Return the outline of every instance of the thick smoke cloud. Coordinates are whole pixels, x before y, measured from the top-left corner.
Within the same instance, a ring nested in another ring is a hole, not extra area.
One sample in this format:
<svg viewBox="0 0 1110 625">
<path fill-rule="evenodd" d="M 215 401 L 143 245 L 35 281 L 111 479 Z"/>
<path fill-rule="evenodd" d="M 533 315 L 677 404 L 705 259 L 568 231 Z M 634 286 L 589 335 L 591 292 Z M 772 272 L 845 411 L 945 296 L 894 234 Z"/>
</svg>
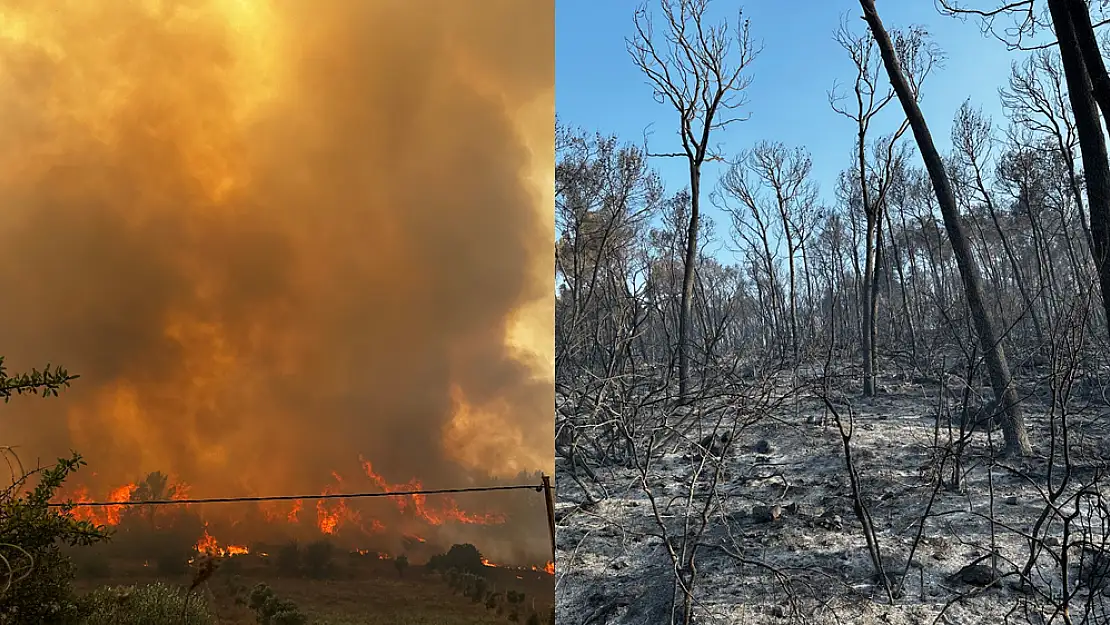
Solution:
<svg viewBox="0 0 1110 625">
<path fill-rule="evenodd" d="M 358 473 L 360 455 L 393 483 L 417 477 L 427 486 L 452 486 L 473 476 L 552 468 L 551 295 L 551 185 L 554 60 L 553 2 L 422 0 L 299 2 L 272 0 L 135 0 L 28 2 L 0 0 L 0 347 L 11 370 L 56 362 L 83 376 L 59 400 L 14 402 L 5 412 L 2 443 L 22 445 L 23 456 L 50 458 L 76 448 L 89 459 L 93 491 L 161 469 L 193 484 L 193 494 L 318 492 L 333 472 Z"/>
</svg>

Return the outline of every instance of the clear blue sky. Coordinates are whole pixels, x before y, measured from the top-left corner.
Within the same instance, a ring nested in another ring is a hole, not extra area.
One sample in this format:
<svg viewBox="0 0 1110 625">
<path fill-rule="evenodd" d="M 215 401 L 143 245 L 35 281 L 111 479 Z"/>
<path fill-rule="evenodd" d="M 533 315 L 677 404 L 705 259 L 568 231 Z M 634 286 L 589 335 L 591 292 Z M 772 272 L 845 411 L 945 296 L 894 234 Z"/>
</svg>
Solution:
<svg viewBox="0 0 1110 625">
<path fill-rule="evenodd" d="M 749 92 L 749 120 L 731 126 L 716 139 L 729 157 L 765 139 L 808 148 L 813 157 L 815 175 L 826 201 L 831 202 L 837 173 L 849 165 L 855 129 L 852 121 L 830 110 L 827 93 L 837 81 L 849 87 L 855 72 L 845 53 L 833 39 L 833 32 L 845 17 L 852 28 L 865 28 L 856 0 L 714 0 L 711 10 L 733 17 L 739 5 L 750 20 L 753 38 L 763 43 L 763 51 L 752 65 L 753 82 Z M 556 5 L 556 112 L 565 123 L 641 144 L 645 128 L 651 126 L 650 148 L 656 152 L 677 150 L 674 110 L 653 101 L 651 89 L 627 52 L 625 40 L 632 35 L 636 0 L 557 0 Z M 1002 127 L 1005 123 L 996 91 L 1008 81 L 1011 62 L 1022 58 L 995 39 L 983 36 L 976 21 L 963 21 L 939 15 L 932 0 L 880 0 L 876 3 L 887 28 L 924 25 L 947 57 L 942 67 L 936 68 L 925 84 L 922 107 L 939 148 L 948 151 L 952 117 L 967 97 Z M 687 185 L 684 161 L 661 158 L 652 163 L 662 174 L 670 193 Z M 878 134 L 892 131 L 901 120 L 901 111 L 896 99 L 874 132 Z M 714 188 L 720 168 L 707 169 L 702 189 Z M 726 225 L 722 217 L 709 210 L 720 228 Z M 658 0 L 651 0 L 649 6 L 656 15 Z"/>
</svg>

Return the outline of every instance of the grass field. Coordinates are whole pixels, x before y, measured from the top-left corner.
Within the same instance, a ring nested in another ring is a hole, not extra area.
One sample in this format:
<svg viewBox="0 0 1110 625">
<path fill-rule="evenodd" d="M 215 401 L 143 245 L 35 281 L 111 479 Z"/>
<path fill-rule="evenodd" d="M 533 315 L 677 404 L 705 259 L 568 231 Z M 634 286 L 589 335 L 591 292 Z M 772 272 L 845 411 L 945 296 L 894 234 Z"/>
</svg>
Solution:
<svg viewBox="0 0 1110 625">
<path fill-rule="evenodd" d="M 281 576 L 261 558 L 247 555 L 233 558 L 235 564 L 222 567 L 197 593 L 214 609 L 219 625 L 244 625 L 256 623 L 254 614 L 244 603 L 245 595 L 255 584 L 266 583 L 281 597 L 295 602 L 313 625 L 461 625 L 502 624 L 511 622 L 508 606 L 502 606 L 501 612 L 457 594 L 436 574 L 428 572 L 421 566 L 411 566 L 401 578 L 391 562 L 371 559 L 338 563 L 332 579 L 314 579 Z M 487 572 L 491 587 L 503 593 L 511 590 L 525 594 L 525 600 L 517 611 L 519 622 L 525 624 L 534 610 L 542 623 L 547 623 L 554 601 L 554 577 L 542 572 L 492 568 Z M 86 592 L 100 586 L 136 585 L 160 581 L 173 584 L 188 585 L 189 575 L 173 578 L 161 576 L 141 563 L 113 559 L 107 576 L 78 578 L 78 591 Z"/>
</svg>

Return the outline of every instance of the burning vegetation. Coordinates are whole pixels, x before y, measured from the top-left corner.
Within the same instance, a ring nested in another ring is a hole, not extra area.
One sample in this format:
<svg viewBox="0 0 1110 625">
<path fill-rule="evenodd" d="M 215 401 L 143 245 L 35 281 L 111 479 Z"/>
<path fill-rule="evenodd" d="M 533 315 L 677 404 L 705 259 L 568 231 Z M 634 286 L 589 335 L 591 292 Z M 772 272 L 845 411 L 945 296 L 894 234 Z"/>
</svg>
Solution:
<svg viewBox="0 0 1110 625">
<path fill-rule="evenodd" d="M 553 471 L 553 285 L 549 267 L 553 244 L 553 4 L 494 0 L 481 12 L 448 0 L 419 7 L 402 0 L 331 3 L 244 1 L 27 3 L 0 0 L 0 202 L 0 263 L 21 269 L 0 274 L 0 290 L 17 305 L 0 309 L 0 344 L 14 369 L 60 361 L 82 378 L 57 401 L 31 405 L 6 423 L 5 442 L 42 458 L 78 449 L 95 472 L 63 494 L 75 517 L 115 528 L 119 541 L 171 532 L 200 554 L 245 555 L 256 542 L 327 539 L 346 548 L 389 554 L 435 553 L 454 543 L 475 542 L 500 562 L 541 562 L 550 557 L 542 496 L 529 492 L 460 497 L 411 495 L 378 498 L 131 507 L 123 503 L 188 498 L 410 491 L 430 487 L 536 482 L 535 471 Z"/>
<path fill-rule="evenodd" d="M 328 540 L 347 547 L 354 553 L 388 559 L 401 554 L 429 557 L 458 537 L 467 536 L 478 542 L 495 543 L 494 534 L 482 528 L 501 527 L 510 521 L 508 515 L 500 512 L 476 512 L 463 509 L 454 497 L 447 495 L 402 494 L 370 500 L 350 499 L 316 499 L 316 514 L 303 514 L 303 500 L 250 502 L 239 504 L 220 504 L 239 506 L 236 514 L 185 501 L 192 489 L 156 471 L 142 481 L 111 489 L 101 502 L 113 502 L 117 505 L 89 506 L 93 501 L 86 486 L 77 487 L 71 495 L 59 498 L 74 505 L 68 512 L 75 518 L 116 529 L 123 540 L 141 534 L 196 528 L 198 535 L 192 550 L 199 554 L 227 557 L 252 553 L 248 543 L 253 541 Z M 356 489 L 370 485 L 382 493 L 406 493 L 420 488 L 420 482 L 414 479 L 402 484 L 391 484 L 372 471 L 370 463 L 363 461 L 359 464 L 365 472 L 361 480 L 346 480 L 337 472 L 333 472 L 334 483 L 323 486 L 321 495 L 341 493 L 340 486 L 349 483 Z M 527 492 L 509 495 L 517 500 L 517 508 L 536 509 L 541 505 Z M 170 501 L 181 500 L 182 504 L 136 505 L 149 501 Z M 486 506 L 504 503 L 485 497 Z M 537 516 L 534 509 L 528 520 L 535 522 Z M 244 514 L 242 506 L 248 506 L 252 509 Z M 534 481 L 538 476 L 520 476 Z M 478 531 L 465 532 L 467 525 Z M 364 546 L 368 543 L 375 545 L 372 550 Z M 426 536 L 434 536 L 431 544 Z"/>
</svg>

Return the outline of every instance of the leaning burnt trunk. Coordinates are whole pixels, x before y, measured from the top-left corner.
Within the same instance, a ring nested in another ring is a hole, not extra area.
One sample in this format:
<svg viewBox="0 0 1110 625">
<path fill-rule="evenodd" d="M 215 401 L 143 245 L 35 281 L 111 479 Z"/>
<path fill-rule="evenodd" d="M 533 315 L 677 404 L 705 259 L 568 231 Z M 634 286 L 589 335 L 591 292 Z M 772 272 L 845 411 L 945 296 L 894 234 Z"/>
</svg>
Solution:
<svg viewBox="0 0 1110 625">
<path fill-rule="evenodd" d="M 933 186 L 957 263 L 969 308 L 985 359 L 991 384 L 999 404 L 1004 408 L 1002 425 L 1006 454 L 1024 455 L 1032 452 L 1018 397 L 1013 386 L 1006 356 L 993 320 L 989 313 L 983 296 L 980 272 L 972 254 L 971 245 L 962 225 L 952 187 L 925 120 L 902 70 L 891 39 L 880 19 L 873 0 L 860 0 L 864 15 L 878 46 L 891 83 L 902 105 L 914 135 Z"/>
<path fill-rule="evenodd" d="M 1104 115 L 1110 115 L 1110 78 L 1101 57 L 1088 10 L 1084 3 L 1067 0 L 1049 0 L 1048 4 L 1053 22 L 1079 141 L 1087 190 L 1092 254 L 1100 285 L 1104 308 L 1110 329 L 1110 232 L 1110 163 L 1099 114 L 1100 106 Z"/>
</svg>

